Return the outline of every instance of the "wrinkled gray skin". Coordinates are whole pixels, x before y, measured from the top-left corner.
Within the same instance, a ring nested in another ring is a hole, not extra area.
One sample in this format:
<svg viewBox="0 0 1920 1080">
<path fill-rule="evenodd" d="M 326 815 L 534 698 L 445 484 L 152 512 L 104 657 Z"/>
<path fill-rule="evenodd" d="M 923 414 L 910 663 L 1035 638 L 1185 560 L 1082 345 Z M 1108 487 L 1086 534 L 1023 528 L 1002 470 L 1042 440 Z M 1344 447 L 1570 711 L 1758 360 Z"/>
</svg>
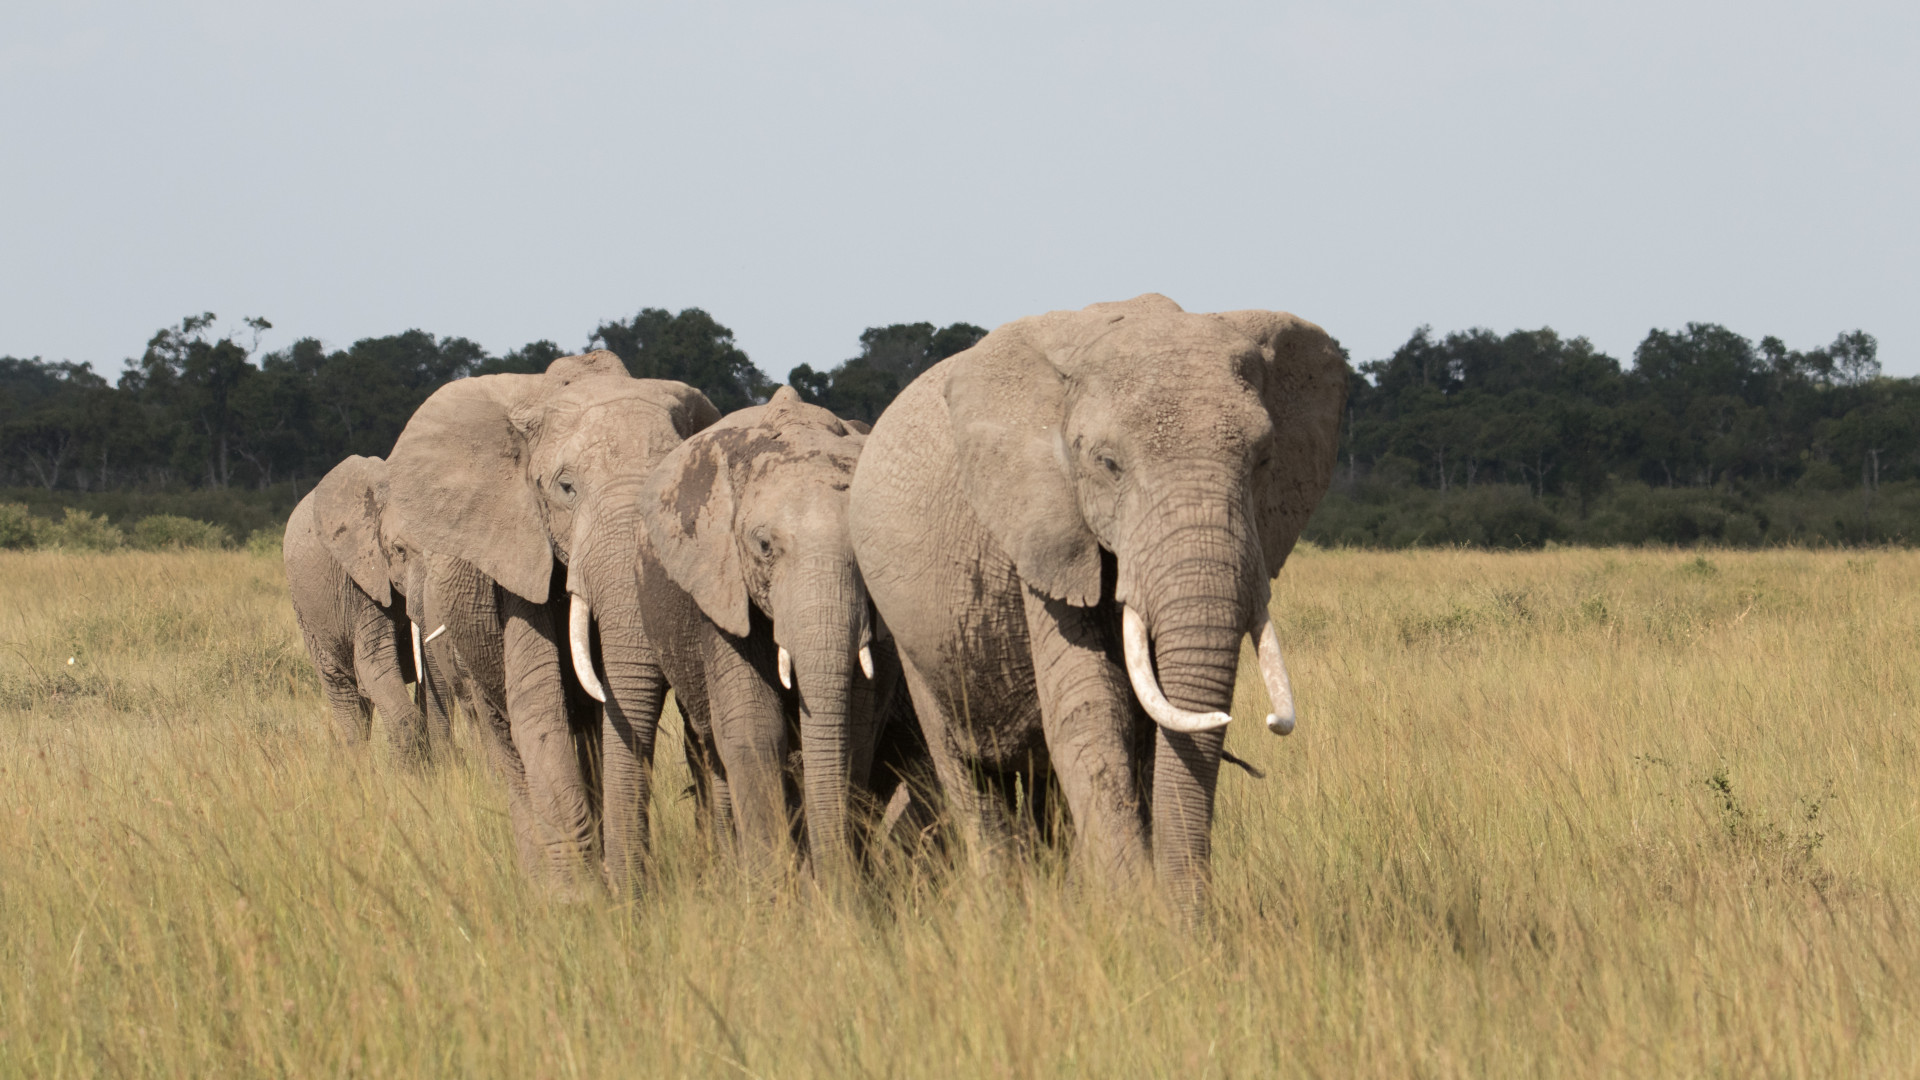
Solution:
<svg viewBox="0 0 1920 1080">
<path fill-rule="evenodd" d="M 408 560 L 406 546 L 385 519 L 388 500 L 387 465 L 381 458 L 352 456 L 339 463 L 295 508 L 284 535 L 283 550 L 291 599 L 308 648 L 321 677 L 339 737 L 353 745 L 368 740 L 371 709 L 379 710 L 390 747 L 399 759 L 413 764 L 450 745 L 447 707 L 451 700 L 451 656 L 445 645 L 435 641 L 422 658 L 428 677 L 418 700 L 407 695 L 406 683 L 417 682 L 407 596 L 421 596 L 421 562 Z"/>
<path fill-rule="evenodd" d="M 427 557 L 425 626 L 444 623 L 481 718 L 493 766 L 507 784 L 512 827 L 524 867 L 568 894 L 599 886 L 600 804 L 604 794 L 608 848 L 621 849 L 631 841 L 621 832 L 643 809 L 652 732 L 641 735 L 630 718 L 657 715 L 667 685 L 640 624 L 636 567 L 640 531 L 637 490 L 644 476 L 680 441 L 719 418 L 705 395 L 679 382 L 632 379 L 612 352 L 557 359 L 543 375 L 489 375 L 460 380 L 437 390 L 410 420 L 389 458 L 393 509 Z M 603 709 L 587 696 L 570 655 L 569 602 L 576 596 L 592 608 L 588 649 L 608 698 Z M 590 773 L 596 751 L 603 771 L 598 785 Z"/>
<path fill-rule="evenodd" d="M 824 409 L 801 402 L 791 388 L 781 388 L 766 405 L 736 411 L 668 454 L 641 492 L 647 539 L 641 549 L 642 616 L 702 754 L 706 814 L 724 831 L 730 823 L 750 869 L 766 870 L 783 860 L 792 819 L 787 772 L 790 730 L 798 731 L 803 781 L 799 796 L 815 873 L 840 878 L 852 867 L 849 791 L 866 785 L 877 739 L 876 691 L 884 698 L 898 681 L 897 666 L 865 676 L 856 657 L 864 647 L 877 665 L 892 662 L 891 650 L 873 648 L 871 607 L 851 550 L 846 495 L 865 437 Z M 791 656 L 791 690 L 779 680 L 776 657 L 783 647 Z"/>
<path fill-rule="evenodd" d="M 1214 795 L 1225 732 L 1178 733 L 1155 726 L 1135 698 L 1121 657 L 1121 604 L 1141 615 L 1151 636 L 1161 689 L 1176 708 L 1230 712 L 1240 649 L 1277 573 L 1331 478 L 1347 370 L 1338 346 L 1319 327 L 1278 312 L 1186 313 L 1166 297 L 1150 294 L 1132 300 L 1018 320 L 923 374 L 884 412 L 869 438 L 850 493 L 853 542 L 871 597 L 898 646 L 940 781 L 970 840 L 991 849 L 1003 822 L 974 781 L 1026 773 L 1029 792 L 1049 768 L 1069 804 L 1078 869 L 1125 888 L 1156 879 L 1177 911 L 1192 919 L 1204 909 Z"/>
</svg>

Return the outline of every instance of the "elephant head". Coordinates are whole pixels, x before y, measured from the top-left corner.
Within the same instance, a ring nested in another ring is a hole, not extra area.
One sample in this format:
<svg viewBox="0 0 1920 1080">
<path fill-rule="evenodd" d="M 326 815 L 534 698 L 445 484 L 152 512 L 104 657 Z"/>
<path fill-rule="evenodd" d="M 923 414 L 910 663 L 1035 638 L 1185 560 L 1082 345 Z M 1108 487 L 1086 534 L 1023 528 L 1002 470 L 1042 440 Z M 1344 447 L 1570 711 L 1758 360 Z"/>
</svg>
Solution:
<svg viewBox="0 0 1920 1080">
<path fill-rule="evenodd" d="M 865 437 L 823 408 L 802 402 L 791 388 L 782 387 L 766 405 L 739 410 L 668 454 L 647 485 L 641 499 L 648 533 L 660 565 L 720 631 L 741 638 L 755 632 L 752 609 L 765 618 L 777 651 L 777 676 L 784 687 L 797 692 L 807 832 L 816 868 L 840 865 L 850 852 L 848 822 L 849 782 L 864 783 L 874 747 L 872 612 L 853 554 L 847 518 L 848 489 Z"/>
<path fill-rule="evenodd" d="M 409 558 L 409 546 L 390 510 L 388 464 L 382 458 L 354 455 L 343 460 L 316 485 L 312 494 L 315 525 L 321 542 L 360 590 L 384 608 L 390 608 L 399 597 L 414 622 L 413 679 L 422 669 L 418 626 L 423 562 Z"/>
<path fill-rule="evenodd" d="M 1165 297 L 1149 294 L 1127 301 L 1022 319 L 1001 327 L 953 361 L 946 394 L 963 493 L 968 505 L 1014 562 L 1026 587 L 1075 606 L 1101 603 L 1103 559 L 1110 557 L 1127 674 L 1139 702 L 1162 729 L 1155 753 L 1153 810 L 1155 859 L 1177 879 L 1204 866 L 1222 725 L 1227 723 L 1242 636 L 1254 634 L 1273 709 L 1267 725 L 1283 735 L 1293 727 L 1292 698 L 1267 610 L 1269 580 L 1277 573 L 1331 478 L 1347 383 L 1344 353 L 1322 329 L 1288 314 L 1266 311 L 1190 314 Z"/>
</svg>

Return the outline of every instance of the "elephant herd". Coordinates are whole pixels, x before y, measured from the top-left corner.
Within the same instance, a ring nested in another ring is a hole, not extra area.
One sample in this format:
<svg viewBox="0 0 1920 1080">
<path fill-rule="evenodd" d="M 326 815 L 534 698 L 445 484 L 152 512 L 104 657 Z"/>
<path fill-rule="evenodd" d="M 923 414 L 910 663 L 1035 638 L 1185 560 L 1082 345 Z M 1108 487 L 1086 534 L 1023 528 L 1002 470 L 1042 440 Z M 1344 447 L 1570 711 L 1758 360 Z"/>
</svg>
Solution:
<svg viewBox="0 0 1920 1080">
<path fill-rule="evenodd" d="M 443 386 L 413 415 L 387 459 L 349 457 L 292 514 L 284 541 L 290 593 L 342 737 L 365 742 L 375 710 L 395 754 L 419 762 L 445 743 L 456 700 L 505 786 L 521 865 L 565 894 L 637 891 L 648 873 L 652 755 L 668 689 L 678 701 L 701 826 L 757 873 L 795 868 L 836 880 L 860 867 L 872 817 L 943 808 L 964 851 L 1006 851 L 1019 816 L 1045 828 L 1063 798 L 1076 872 L 1118 888 L 1155 886 L 1182 913 L 1203 908 L 1214 797 L 1243 638 L 1252 637 L 1276 733 L 1292 730 L 1292 700 L 1267 591 L 1331 478 L 1348 377 L 1342 350 L 1320 327 L 1277 311 L 1194 314 L 1152 295 L 1016 320 L 916 378 L 867 431 L 781 389 L 766 403 L 722 417 L 699 391 L 678 382 L 632 378 L 611 352 L 560 358 L 542 375 L 483 375 Z"/>
</svg>

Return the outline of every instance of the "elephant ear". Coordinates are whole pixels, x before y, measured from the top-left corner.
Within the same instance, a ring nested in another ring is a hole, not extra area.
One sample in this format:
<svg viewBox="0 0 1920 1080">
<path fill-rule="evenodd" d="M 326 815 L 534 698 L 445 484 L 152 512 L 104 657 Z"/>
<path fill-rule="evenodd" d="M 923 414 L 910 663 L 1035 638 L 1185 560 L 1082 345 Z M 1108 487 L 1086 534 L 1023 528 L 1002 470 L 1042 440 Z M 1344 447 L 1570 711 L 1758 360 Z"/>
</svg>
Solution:
<svg viewBox="0 0 1920 1080">
<path fill-rule="evenodd" d="M 1081 515 L 1073 483 L 1067 471 L 1061 433 L 1068 384 L 1049 353 L 1063 350 L 1068 357 L 1086 319 L 1078 313 L 1054 313 L 1005 325 L 951 360 L 945 392 L 962 492 L 974 514 L 1013 561 L 1024 582 L 1043 594 L 1079 606 L 1093 606 L 1100 598 L 1099 543 Z"/>
<path fill-rule="evenodd" d="M 319 482 L 312 494 L 315 527 L 324 548 L 344 568 L 357 586 L 384 607 L 393 603 L 388 565 L 381 540 L 380 522 L 389 494 L 387 463 L 380 458 L 355 455 L 344 459 Z"/>
<path fill-rule="evenodd" d="M 529 449 L 525 428 L 514 421 L 517 412 L 524 420 L 529 402 L 543 392 L 544 376 L 501 374 L 460 379 L 439 389 L 414 413 L 388 458 L 390 497 L 411 540 L 424 550 L 465 560 L 508 590 L 535 604 L 548 598 L 553 557 L 542 508 L 527 476 Z"/>
<path fill-rule="evenodd" d="M 1259 343 L 1266 362 L 1262 398 L 1273 422 L 1273 447 L 1264 482 L 1255 492 L 1257 522 L 1268 575 L 1277 574 L 1328 487 L 1337 462 L 1339 425 L 1347 397 L 1349 370 L 1343 350 L 1322 328 L 1288 313 L 1258 310 L 1221 313 L 1215 316 Z"/>
<path fill-rule="evenodd" d="M 693 599 L 712 622 L 731 635 L 744 638 L 749 632 L 748 596 L 733 532 L 735 502 L 728 456 L 713 435 L 684 442 L 665 457 L 642 488 L 640 504 L 655 554 L 671 579 Z"/>
</svg>

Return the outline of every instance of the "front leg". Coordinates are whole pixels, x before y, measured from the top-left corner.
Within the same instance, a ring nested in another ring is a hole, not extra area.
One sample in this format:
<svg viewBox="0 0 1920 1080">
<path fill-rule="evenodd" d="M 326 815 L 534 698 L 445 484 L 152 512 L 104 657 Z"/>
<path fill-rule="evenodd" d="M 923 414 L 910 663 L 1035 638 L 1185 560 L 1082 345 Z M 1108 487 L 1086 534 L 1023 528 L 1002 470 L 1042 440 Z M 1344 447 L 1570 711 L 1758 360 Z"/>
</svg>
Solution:
<svg viewBox="0 0 1920 1080">
<path fill-rule="evenodd" d="M 1109 632 L 1116 619 L 1109 603 L 1093 608 L 1075 607 L 1025 588 L 1024 597 L 1043 727 L 1053 768 L 1066 797 L 1078 840 L 1074 847 L 1078 870 L 1120 889 L 1143 889 L 1152 877 L 1145 817 L 1133 766 L 1129 734 L 1141 718 Z"/>
<path fill-rule="evenodd" d="M 713 737 L 736 826 L 740 852 L 750 875 L 764 879 L 788 869 L 793 853 L 785 772 L 788 754 L 788 730 L 783 700 L 775 685 L 773 647 L 759 634 L 739 639 L 709 625 L 703 645 L 708 704 Z"/>
<path fill-rule="evenodd" d="M 506 677 L 506 710 L 513 746 L 524 768 L 536 839 L 547 871 L 566 894 L 576 894 L 589 880 L 599 881 L 597 831 L 591 797 L 570 724 L 561 664 L 565 649 L 547 606 L 532 604 L 503 588 L 497 590 L 504 625 L 503 646 Z"/>
</svg>

